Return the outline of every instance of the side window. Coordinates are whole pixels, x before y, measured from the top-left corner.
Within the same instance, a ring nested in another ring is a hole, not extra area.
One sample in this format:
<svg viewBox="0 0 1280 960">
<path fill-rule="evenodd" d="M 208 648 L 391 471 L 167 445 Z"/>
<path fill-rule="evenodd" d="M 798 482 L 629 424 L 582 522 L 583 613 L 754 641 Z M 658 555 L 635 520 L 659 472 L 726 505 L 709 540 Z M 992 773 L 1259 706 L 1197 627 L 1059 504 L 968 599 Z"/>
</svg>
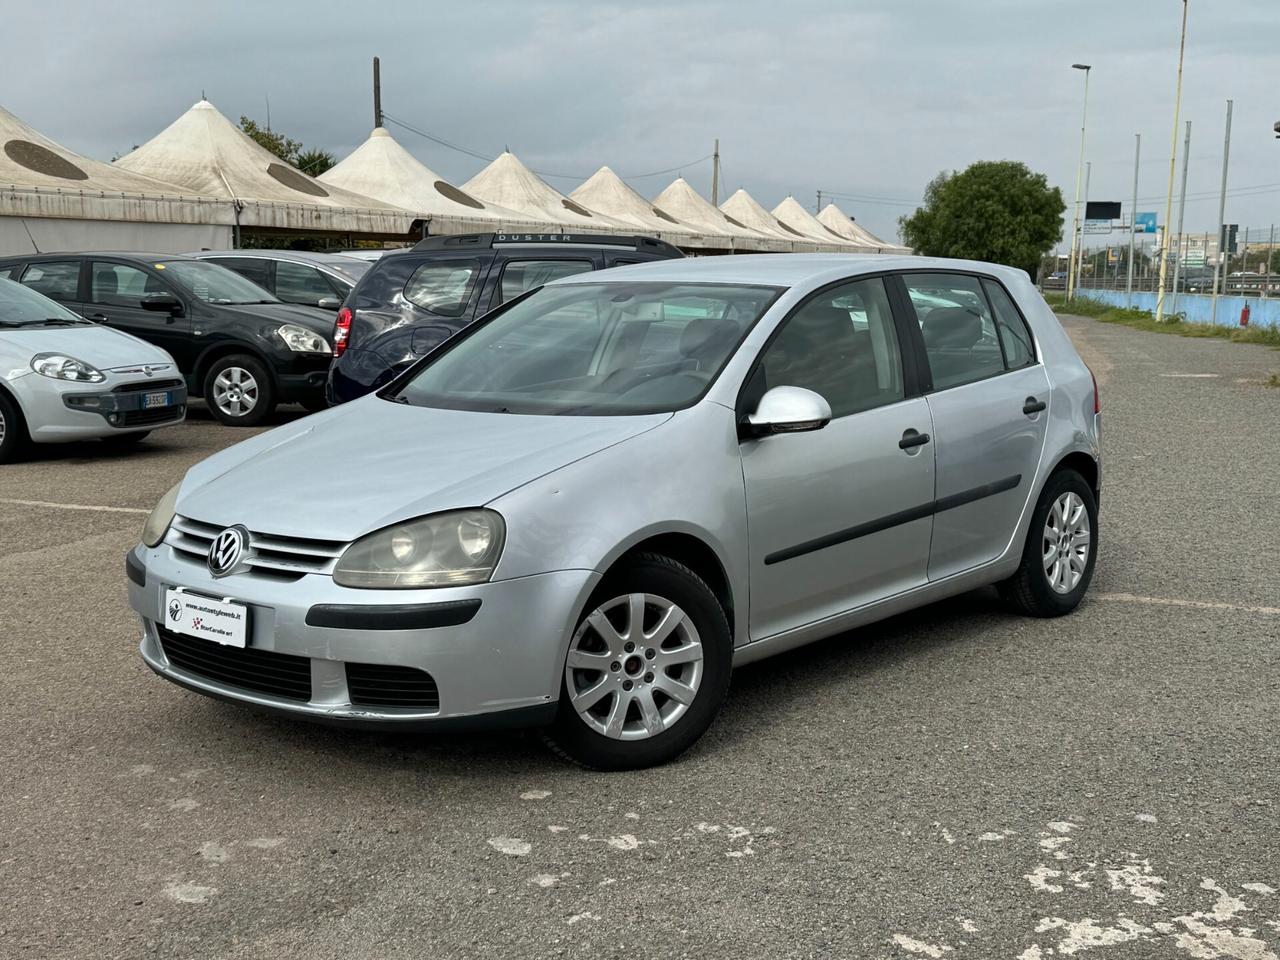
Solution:
<svg viewBox="0 0 1280 960">
<path fill-rule="evenodd" d="M 594 264 L 588 260 L 512 260 L 505 264 L 501 278 L 499 302 L 505 302 L 531 289 L 559 278 L 591 271 Z"/>
<path fill-rule="evenodd" d="M 816 392 L 828 400 L 834 419 L 901 400 L 905 397 L 901 359 L 897 336 L 883 280 L 876 278 L 843 284 L 812 299 L 791 316 L 763 354 L 749 391 L 756 401 L 766 390 L 779 386 L 799 386 Z"/>
<path fill-rule="evenodd" d="M 920 324 L 935 390 L 947 389 L 1004 372 L 1004 359 L 994 320 L 978 280 L 973 276 L 938 274 L 908 274 L 903 276 L 910 299 Z"/>
<path fill-rule="evenodd" d="M 479 260 L 459 261 L 429 261 L 418 267 L 409 278 L 404 289 L 404 297 L 415 305 L 440 316 L 456 318 L 465 314 L 480 267 Z"/>
<path fill-rule="evenodd" d="M 1025 322 L 1009 295 L 1000 284 L 990 280 L 983 280 L 983 287 L 986 292 L 994 310 L 999 337 L 1004 352 L 1007 369 L 1015 369 L 1035 364 L 1034 344 Z"/>
<path fill-rule="evenodd" d="M 321 273 L 313 267 L 286 261 L 276 261 L 275 295 L 282 301 L 315 307 L 321 299 L 333 298 L 333 292 Z"/>
<path fill-rule="evenodd" d="M 103 262 L 93 262 L 91 266 L 90 283 L 90 301 L 96 304 L 138 308 L 146 295 L 169 292 L 161 282 L 138 268 L 123 264 Z"/>
<path fill-rule="evenodd" d="M 270 278 L 271 261 L 265 258 L 217 258 L 212 261 L 237 273 L 266 290 L 271 291 Z"/>
<path fill-rule="evenodd" d="M 20 271 L 21 264 L 0 267 L 0 279 L 15 279 L 18 272 Z"/>
<path fill-rule="evenodd" d="M 78 261 L 55 261 L 30 264 L 22 274 L 21 283 L 52 299 L 62 301 L 74 301 L 78 299 L 78 292 L 80 265 Z"/>
</svg>

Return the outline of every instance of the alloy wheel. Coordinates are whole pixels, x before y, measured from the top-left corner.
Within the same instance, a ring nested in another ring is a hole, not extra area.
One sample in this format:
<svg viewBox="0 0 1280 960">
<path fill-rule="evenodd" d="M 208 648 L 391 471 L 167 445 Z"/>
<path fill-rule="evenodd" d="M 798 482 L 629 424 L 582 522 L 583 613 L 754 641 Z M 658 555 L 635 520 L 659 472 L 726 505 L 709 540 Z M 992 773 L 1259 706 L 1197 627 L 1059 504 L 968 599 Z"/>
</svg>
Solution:
<svg viewBox="0 0 1280 960">
<path fill-rule="evenodd" d="M 1076 588 L 1087 569 L 1091 547 L 1091 534 L 1088 510 L 1078 493 L 1068 491 L 1059 496 L 1050 508 L 1043 534 L 1042 558 L 1046 579 L 1055 593 L 1066 594 Z"/>
<path fill-rule="evenodd" d="M 242 367 L 232 366 L 221 371 L 214 381 L 213 388 L 214 403 L 220 411 L 229 416 L 236 417 L 247 415 L 257 406 L 260 395 L 260 387 L 252 373 Z"/>
<path fill-rule="evenodd" d="M 572 638 L 565 667 L 565 681 L 572 707 L 587 726 L 610 739 L 643 740 L 658 735 L 678 722 L 694 701 L 703 677 L 704 655 L 698 631 L 687 613 L 670 600 L 649 593 L 630 593 L 604 602 L 587 616 Z"/>
</svg>

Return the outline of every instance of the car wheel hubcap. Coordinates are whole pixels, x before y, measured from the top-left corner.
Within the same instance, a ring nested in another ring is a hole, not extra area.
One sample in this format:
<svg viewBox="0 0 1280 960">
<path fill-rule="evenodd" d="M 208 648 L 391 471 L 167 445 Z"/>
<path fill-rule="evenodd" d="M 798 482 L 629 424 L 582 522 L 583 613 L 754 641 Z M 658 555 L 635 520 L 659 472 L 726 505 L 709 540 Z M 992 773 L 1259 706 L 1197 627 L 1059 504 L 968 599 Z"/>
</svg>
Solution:
<svg viewBox="0 0 1280 960">
<path fill-rule="evenodd" d="M 1043 534 L 1043 562 L 1046 579 L 1054 591 L 1060 594 L 1070 593 L 1079 583 L 1087 567 L 1091 548 L 1091 534 L 1088 512 L 1081 497 L 1072 491 L 1058 497 L 1049 511 Z"/>
<path fill-rule="evenodd" d="M 607 737 L 622 740 L 644 740 L 671 728 L 688 710 L 697 694 L 703 675 L 704 659 L 698 631 L 688 615 L 675 603 L 654 594 L 634 593 L 611 599 L 590 613 L 572 637 L 565 670 L 565 682 L 573 708 L 590 728 Z"/>
<path fill-rule="evenodd" d="M 0 412 L 0 445 L 2 445 L 5 439 L 6 433 L 6 421 L 3 412 Z"/>
<path fill-rule="evenodd" d="M 214 381 L 213 392 L 215 405 L 223 413 L 230 416 L 244 416 L 255 408 L 259 399 L 259 384 L 250 372 L 241 367 L 229 367 L 220 373 Z"/>
</svg>

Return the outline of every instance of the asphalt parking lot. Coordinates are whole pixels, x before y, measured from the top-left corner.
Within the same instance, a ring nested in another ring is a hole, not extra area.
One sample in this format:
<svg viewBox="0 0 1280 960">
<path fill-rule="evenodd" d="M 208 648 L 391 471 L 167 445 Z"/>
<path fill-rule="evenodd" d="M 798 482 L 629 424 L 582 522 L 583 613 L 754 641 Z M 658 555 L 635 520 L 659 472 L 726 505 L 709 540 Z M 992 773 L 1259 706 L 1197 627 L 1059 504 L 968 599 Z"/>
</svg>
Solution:
<svg viewBox="0 0 1280 960">
<path fill-rule="evenodd" d="M 1274 959 L 1280 952 L 1280 604 L 1274 543 L 1280 541 L 1280 391 L 1264 386 L 1280 355 L 1263 347 L 1161 336 L 1069 318 L 1067 326 L 1102 384 L 1106 452 L 1099 568 L 1089 597 L 1071 618 L 1022 620 L 984 590 L 740 670 L 718 724 L 676 764 L 633 774 L 596 775 L 565 765 L 525 734 L 428 737 L 344 732 L 263 716 L 187 693 L 154 677 L 137 656 L 138 627 L 125 602 L 123 559 L 150 507 L 190 463 L 247 434 L 215 425 L 202 411 L 129 454 L 112 454 L 91 443 L 54 451 L 0 472 L 0 823 L 0 957 L 216 957 L 221 958 L 623 957 L 1042 958 L 1066 956 Z"/>
</svg>

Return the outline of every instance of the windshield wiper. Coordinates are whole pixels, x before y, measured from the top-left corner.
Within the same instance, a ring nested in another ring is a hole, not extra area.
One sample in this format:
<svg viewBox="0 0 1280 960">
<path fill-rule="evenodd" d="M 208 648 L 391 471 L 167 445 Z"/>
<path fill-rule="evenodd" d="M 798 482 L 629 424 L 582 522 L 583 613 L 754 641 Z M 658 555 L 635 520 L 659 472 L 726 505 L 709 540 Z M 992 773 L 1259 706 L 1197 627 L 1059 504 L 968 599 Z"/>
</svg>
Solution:
<svg viewBox="0 0 1280 960">
<path fill-rule="evenodd" d="M 74 318 L 55 317 L 51 318 L 46 318 L 41 322 L 46 325 L 80 325 L 91 322 L 83 319 Z"/>
</svg>

